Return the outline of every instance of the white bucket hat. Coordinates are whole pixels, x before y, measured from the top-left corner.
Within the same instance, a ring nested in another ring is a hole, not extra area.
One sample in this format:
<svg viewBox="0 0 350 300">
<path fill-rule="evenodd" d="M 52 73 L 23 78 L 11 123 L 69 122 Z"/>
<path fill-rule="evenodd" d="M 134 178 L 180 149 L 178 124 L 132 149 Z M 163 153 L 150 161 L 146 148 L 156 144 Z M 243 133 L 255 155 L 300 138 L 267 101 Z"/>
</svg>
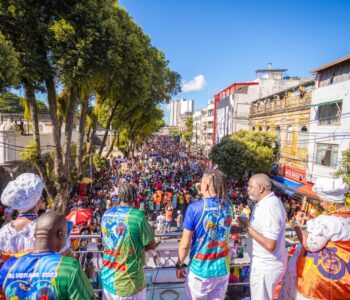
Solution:
<svg viewBox="0 0 350 300">
<path fill-rule="evenodd" d="M 40 177 L 32 173 L 23 173 L 14 180 L 13 180 L 8 183 L 1 196 L 1 200 L 2 204 L 16 210 L 23 212 L 25 212 L 33 208 L 38 202 L 42 194 L 42 191 L 44 187 L 44 184 Z"/>
<path fill-rule="evenodd" d="M 326 201 L 334 203 L 344 203 L 346 197 L 345 195 L 349 189 L 349 186 L 340 178 L 335 179 L 323 178 L 319 178 L 316 182 L 312 189 L 312 190 L 320 196 Z"/>
</svg>

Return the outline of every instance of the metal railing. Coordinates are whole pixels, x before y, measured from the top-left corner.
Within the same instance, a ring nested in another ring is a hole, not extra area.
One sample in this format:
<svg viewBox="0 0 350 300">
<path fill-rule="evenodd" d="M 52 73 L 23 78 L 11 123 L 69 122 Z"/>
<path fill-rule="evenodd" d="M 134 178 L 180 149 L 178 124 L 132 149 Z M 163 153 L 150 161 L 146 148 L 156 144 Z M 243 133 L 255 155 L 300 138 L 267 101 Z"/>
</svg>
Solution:
<svg viewBox="0 0 350 300">
<path fill-rule="evenodd" d="M 147 259 L 145 267 L 147 299 L 151 297 L 153 299 L 157 295 L 162 299 L 163 299 L 161 295 L 165 296 L 166 293 L 175 294 L 173 293 L 183 294 L 184 290 L 184 280 L 178 280 L 175 276 L 175 266 L 178 249 L 178 244 L 173 244 L 170 248 L 164 244 L 168 241 L 174 241 L 182 236 L 182 232 L 172 232 L 170 233 L 159 233 L 155 234 L 156 240 L 160 241 L 155 249 L 147 251 Z M 241 268 L 250 266 L 250 260 L 248 255 L 245 251 L 242 258 L 232 258 L 231 267 L 236 267 Z M 96 250 L 81 250 L 73 251 L 74 254 L 78 254 L 80 257 L 80 264 L 83 257 L 88 253 L 97 254 L 95 260 L 102 260 L 102 256 L 103 250 Z M 228 294 L 231 288 L 246 292 L 249 287 L 249 281 L 245 281 L 241 282 L 228 284 Z M 78 239 L 88 240 L 92 238 L 102 240 L 102 236 L 98 234 L 80 235 L 71 235 L 71 240 Z M 286 227 L 286 241 L 291 245 L 298 243 L 287 237 L 288 234 L 293 231 L 294 228 Z M 102 293 L 101 285 L 96 285 L 94 290 L 97 297 L 100 297 Z M 95 271 L 98 277 L 101 271 L 101 268 L 96 268 Z M 240 234 L 240 238 L 246 238 L 246 234 Z M 97 264 L 102 266 L 102 263 Z M 169 277 L 169 280 L 164 279 Z"/>
</svg>

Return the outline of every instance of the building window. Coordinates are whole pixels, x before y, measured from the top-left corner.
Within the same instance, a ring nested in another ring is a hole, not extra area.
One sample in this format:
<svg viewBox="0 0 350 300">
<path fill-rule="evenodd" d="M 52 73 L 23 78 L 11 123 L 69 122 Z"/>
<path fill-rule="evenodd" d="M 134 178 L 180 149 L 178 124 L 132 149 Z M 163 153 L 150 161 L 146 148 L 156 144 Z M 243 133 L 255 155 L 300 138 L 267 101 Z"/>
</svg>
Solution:
<svg viewBox="0 0 350 300">
<path fill-rule="evenodd" d="M 316 145 L 316 163 L 319 164 L 335 168 L 337 166 L 338 154 L 338 145 L 334 144 L 322 144 L 320 143 Z"/>
<path fill-rule="evenodd" d="M 252 130 L 253 131 L 255 131 L 255 127 L 253 125 Z"/>
<path fill-rule="evenodd" d="M 307 149 L 308 135 L 308 130 L 307 126 L 302 126 L 300 130 L 298 141 L 298 148 L 303 149 Z"/>
<path fill-rule="evenodd" d="M 267 126 L 266 128 L 266 132 L 269 132 L 270 128 L 270 126 Z"/>
<path fill-rule="evenodd" d="M 260 125 L 259 127 L 259 131 L 262 131 L 262 127 Z"/>
<path fill-rule="evenodd" d="M 287 146 L 292 147 L 293 139 L 293 128 L 290 124 L 287 128 L 287 135 L 286 140 Z"/>
<path fill-rule="evenodd" d="M 277 125 L 275 131 L 277 142 L 280 142 L 280 136 L 281 132 L 280 127 L 281 126 Z"/>
<path fill-rule="evenodd" d="M 324 105 L 319 106 L 318 113 L 318 120 L 319 120 L 318 124 L 321 125 L 340 125 L 340 120 L 342 109 L 342 102 L 338 102 L 336 103 L 335 103 Z"/>
</svg>

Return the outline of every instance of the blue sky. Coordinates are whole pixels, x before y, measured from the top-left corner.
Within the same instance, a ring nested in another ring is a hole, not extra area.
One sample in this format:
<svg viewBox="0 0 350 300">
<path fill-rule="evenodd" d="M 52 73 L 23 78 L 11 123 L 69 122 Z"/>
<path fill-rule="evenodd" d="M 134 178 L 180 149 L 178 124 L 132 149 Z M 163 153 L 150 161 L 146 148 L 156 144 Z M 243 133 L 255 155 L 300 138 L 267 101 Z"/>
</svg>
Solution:
<svg viewBox="0 0 350 300">
<path fill-rule="evenodd" d="M 119 0 L 120 5 L 127 9 L 133 18 L 151 38 L 154 45 L 165 53 L 172 69 L 180 73 L 184 82 L 196 80 L 187 85 L 187 89 L 204 87 L 200 90 L 178 94 L 176 98 L 182 97 L 195 100 L 195 109 L 204 107 L 210 97 L 232 83 L 253 80 L 255 79 L 255 69 L 266 68 L 269 62 L 276 68 L 288 68 L 288 75 L 294 76 L 311 77 L 310 70 L 350 53 L 349 31 L 350 27 L 350 0 L 295 0 L 291 1 L 281 0 L 253 0 L 249 1 L 229 0 Z"/>
</svg>

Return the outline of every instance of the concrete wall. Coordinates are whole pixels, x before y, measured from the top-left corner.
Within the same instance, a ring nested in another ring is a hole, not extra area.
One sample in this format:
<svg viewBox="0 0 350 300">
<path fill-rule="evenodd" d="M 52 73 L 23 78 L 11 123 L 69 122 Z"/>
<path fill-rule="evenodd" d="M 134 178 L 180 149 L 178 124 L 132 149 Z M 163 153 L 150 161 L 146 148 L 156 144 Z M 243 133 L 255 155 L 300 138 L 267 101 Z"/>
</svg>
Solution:
<svg viewBox="0 0 350 300">
<path fill-rule="evenodd" d="M 8 162 L 8 161 L 21 160 L 20 154 L 24 149 L 27 145 L 33 141 L 33 135 L 23 135 L 18 131 L 13 133 L 3 132 L 0 133 L 0 140 L 5 140 L 9 141 L 6 143 L 0 142 L 0 164 Z M 52 132 L 45 131 L 40 134 L 40 139 L 42 154 L 44 154 L 54 150 L 54 145 Z M 77 143 L 78 139 L 78 132 L 73 130 L 72 138 L 72 142 Z M 61 144 L 63 145 L 65 140 L 64 133 L 64 129 L 62 129 Z M 12 155 L 1 155 L 6 152 Z M 6 137 L 3 136 L 6 135 Z"/>
</svg>

